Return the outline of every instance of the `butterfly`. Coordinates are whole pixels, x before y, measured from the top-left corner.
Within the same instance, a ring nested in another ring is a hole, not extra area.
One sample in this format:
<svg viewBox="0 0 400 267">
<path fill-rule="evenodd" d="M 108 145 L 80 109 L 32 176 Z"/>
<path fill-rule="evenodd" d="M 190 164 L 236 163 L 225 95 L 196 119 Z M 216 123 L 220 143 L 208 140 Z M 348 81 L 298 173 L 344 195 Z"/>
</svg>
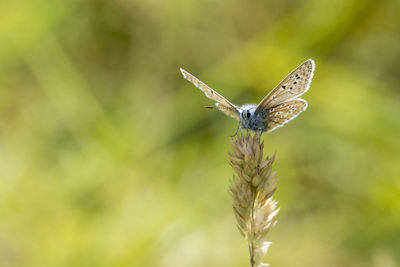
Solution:
<svg viewBox="0 0 400 267">
<path fill-rule="evenodd" d="M 264 132 L 271 131 L 282 126 L 296 117 L 308 107 L 307 101 L 300 98 L 299 97 L 308 91 L 314 74 L 315 64 L 313 60 L 309 59 L 296 68 L 288 75 L 269 93 L 264 97 L 258 105 L 254 104 L 247 104 L 242 106 L 238 106 L 233 104 L 221 95 L 191 74 L 180 68 L 184 78 L 191 82 L 197 87 L 204 92 L 207 97 L 217 102 L 216 107 L 225 114 L 239 121 L 239 125 L 238 129 L 245 129 L 255 131 L 259 131 L 260 135 Z"/>
</svg>

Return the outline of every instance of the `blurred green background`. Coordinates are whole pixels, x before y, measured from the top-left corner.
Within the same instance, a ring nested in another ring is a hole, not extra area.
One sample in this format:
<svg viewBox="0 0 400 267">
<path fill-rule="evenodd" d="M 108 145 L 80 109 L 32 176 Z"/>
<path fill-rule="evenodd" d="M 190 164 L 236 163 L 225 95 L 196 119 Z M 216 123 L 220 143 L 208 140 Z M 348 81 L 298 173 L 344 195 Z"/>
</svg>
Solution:
<svg viewBox="0 0 400 267">
<path fill-rule="evenodd" d="M 272 245 L 264 261 L 274 266 L 400 266 L 400 4 L 399 0 L 371 1 L 344 0 L 318 1 L 171 0 L 72 0 L 66 1 L 33 0 L 29 1 L 1 1 L 0 9 L 0 266 L 244 266 L 249 266 L 247 245 L 236 229 L 228 189 L 232 171 L 228 163 L 229 138 L 236 130 L 237 122 L 219 112 L 206 110 L 202 106 L 214 104 L 196 88 L 182 78 L 178 68 L 185 68 L 236 104 L 258 101 L 293 69 L 308 58 L 314 58 L 317 66 L 311 89 L 304 97 L 309 103 L 308 110 L 284 127 L 263 136 L 267 154 L 278 153 L 274 167 L 280 179 L 275 197 L 281 208 L 277 224 L 270 233 Z"/>
</svg>

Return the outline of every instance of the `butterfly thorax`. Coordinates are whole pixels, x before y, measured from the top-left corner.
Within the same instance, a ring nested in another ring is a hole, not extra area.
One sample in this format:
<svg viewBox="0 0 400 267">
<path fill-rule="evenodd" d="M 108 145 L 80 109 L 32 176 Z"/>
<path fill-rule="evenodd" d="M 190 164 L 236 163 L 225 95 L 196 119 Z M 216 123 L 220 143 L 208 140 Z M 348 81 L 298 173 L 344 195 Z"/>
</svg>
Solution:
<svg viewBox="0 0 400 267">
<path fill-rule="evenodd" d="M 265 131 L 267 130 L 265 126 L 265 115 L 267 114 L 260 114 L 256 112 L 255 113 L 257 105 L 253 104 L 247 104 L 249 105 L 245 105 L 240 108 L 240 120 L 239 118 L 240 126 L 243 128 L 255 131 Z"/>
</svg>

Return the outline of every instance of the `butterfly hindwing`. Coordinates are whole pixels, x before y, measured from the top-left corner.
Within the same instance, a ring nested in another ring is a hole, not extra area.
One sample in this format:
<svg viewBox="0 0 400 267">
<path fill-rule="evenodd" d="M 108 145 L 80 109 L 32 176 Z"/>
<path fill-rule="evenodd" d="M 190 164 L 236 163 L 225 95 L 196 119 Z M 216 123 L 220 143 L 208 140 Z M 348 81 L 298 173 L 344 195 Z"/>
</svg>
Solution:
<svg viewBox="0 0 400 267">
<path fill-rule="evenodd" d="M 296 117 L 307 108 L 307 101 L 300 99 L 296 99 L 290 101 L 284 102 L 274 107 L 269 109 L 265 112 L 266 116 L 264 123 L 266 127 L 267 131 L 271 131 L 277 128 L 282 126 L 288 122 Z"/>
</svg>

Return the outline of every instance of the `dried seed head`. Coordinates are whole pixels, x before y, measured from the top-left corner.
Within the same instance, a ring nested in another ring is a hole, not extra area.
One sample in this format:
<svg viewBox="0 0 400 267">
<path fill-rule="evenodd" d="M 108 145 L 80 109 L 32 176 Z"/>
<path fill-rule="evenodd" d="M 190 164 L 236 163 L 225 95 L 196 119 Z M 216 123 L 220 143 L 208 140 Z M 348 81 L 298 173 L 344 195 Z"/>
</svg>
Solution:
<svg viewBox="0 0 400 267">
<path fill-rule="evenodd" d="M 239 230 L 243 237 L 248 241 L 250 252 L 250 261 L 252 267 L 259 266 L 267 266 L 260 261 L 265 255 L 271 242 L 266 241 L 266 237 L 269 230 L 276 222 L 276 217 L 279 210 L 277 207 L 277 202 L 272 199 L 273 194 L 276 189 L 277 178 L 274 178 L 275 173 L 271 170 L 276 155 L 263 160 L 263 143 L 261 143 L 257 134 L 250 136 L 238 135 L 231 139 L 232 148 L 233 152 L 229 153 L 230 162 L 236 174 L 232 178 L 230 189 L 233 202 L 233 209 L 238 225 Z"/>
</svg>

